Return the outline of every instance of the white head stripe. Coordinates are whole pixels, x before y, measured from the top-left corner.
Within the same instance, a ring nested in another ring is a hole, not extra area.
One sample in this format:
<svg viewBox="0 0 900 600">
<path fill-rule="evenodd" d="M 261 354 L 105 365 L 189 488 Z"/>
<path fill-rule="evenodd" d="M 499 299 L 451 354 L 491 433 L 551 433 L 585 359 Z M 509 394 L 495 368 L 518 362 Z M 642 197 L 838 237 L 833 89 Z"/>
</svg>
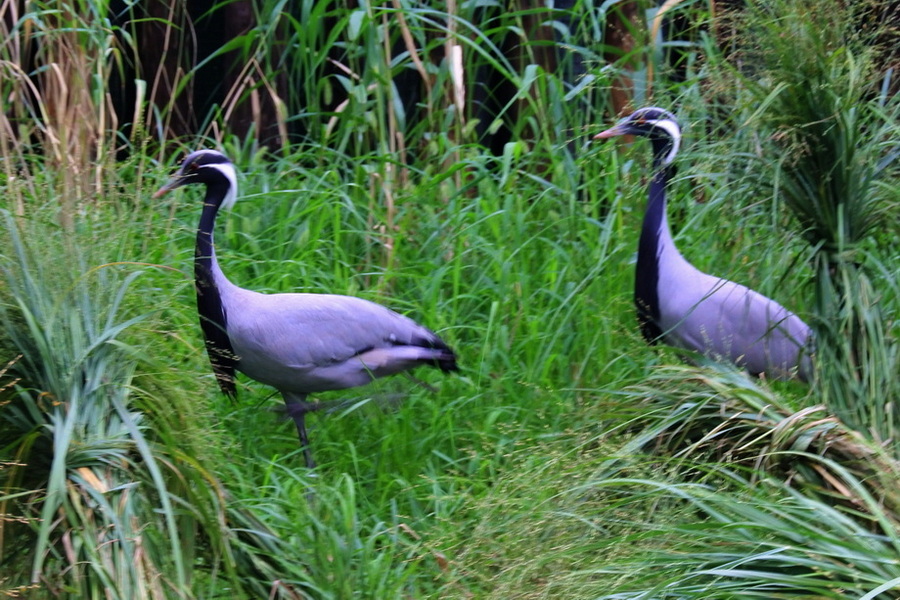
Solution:
<svg viewBox="0 0 900 600">
<path fill-rule="evenodd" d="M 673 161 L 680 147 L 681 133 L 678 124 L 670 119 L 661 119 L 659 120 L 651 121 L 654 126 L 663 129 L 668 133 L 672 140 L 672 148 L 662 162 L 663 165 L 668 165 Z"/>
<path fill-rule="evenodd" d="M 232 163 L 213 163 L 202 166 L 202 168 L 212 168 L 221 172 L 229 182 L 228 191 L 220 206 L 221 209 L 230 210 L 236 202 L 238 189 L 236 171 Z"/>
</svg>

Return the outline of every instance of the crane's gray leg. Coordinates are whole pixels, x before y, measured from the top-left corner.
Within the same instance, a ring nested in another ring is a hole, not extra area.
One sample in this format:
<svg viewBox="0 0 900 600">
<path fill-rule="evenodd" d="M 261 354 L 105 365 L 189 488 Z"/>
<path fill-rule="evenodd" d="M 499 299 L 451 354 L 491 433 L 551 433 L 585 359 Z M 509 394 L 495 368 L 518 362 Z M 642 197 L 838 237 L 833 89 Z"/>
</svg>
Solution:
<svg viewBox="0 0 900 600">
<path fill-rule="evenodd" d="M 297 428 L 301 444 L 304 454 L 307 468 L 311 469 L 315 467 L 315 461 L 313 460 L 310 446 L 305 424 L 305 413 L 315 410 L 315 406 L 310 403 L 306 402 L 306 395 L 286 393 L 282 393 L 288 414 L 292 417 Z"/>
</svg>

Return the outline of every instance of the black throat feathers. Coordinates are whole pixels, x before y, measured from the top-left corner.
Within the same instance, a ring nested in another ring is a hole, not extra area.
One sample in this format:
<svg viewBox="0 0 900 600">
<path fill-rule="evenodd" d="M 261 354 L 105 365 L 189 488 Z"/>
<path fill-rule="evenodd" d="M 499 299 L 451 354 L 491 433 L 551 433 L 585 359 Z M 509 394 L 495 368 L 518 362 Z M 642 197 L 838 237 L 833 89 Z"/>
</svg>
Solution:
<svg viewBox="0 0 900 600">
<path fill-rule="evenodd" d="M 198 311 L 208 356 L 218 383 L 223 392 L 230 397 L 236 397 L 235 372 L 238 361 L 227 333 L 227 316 L 220 294 L 213 277 L 213 231 L 217 214 L 223 195 L 216 184 L 209 184 L 197 234 L 195 252 L 195 285 Z M 212 200 L 219 197 L 218 203 Z"/>
</svg>

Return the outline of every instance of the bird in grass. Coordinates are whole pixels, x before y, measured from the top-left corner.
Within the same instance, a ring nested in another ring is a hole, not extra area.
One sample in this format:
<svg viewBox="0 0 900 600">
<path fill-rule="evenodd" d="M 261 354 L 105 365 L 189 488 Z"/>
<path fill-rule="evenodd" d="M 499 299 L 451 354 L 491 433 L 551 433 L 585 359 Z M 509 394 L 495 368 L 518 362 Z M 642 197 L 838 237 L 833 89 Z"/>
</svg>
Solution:
<svg viewBox="0 0 900 600">
<path fill-rule="evenodd" d="M 716 360 L 729 361 L 755 375 L 778 379 L 798 378 L 808 382 L 813 374 L 810 353 L 813 338 L 810 328 L 798 317 L 774 301 L 740 284 L 701 272 L 687 261 L 676 248 L 666 218 L 666 188 L 673 174 L 672 164 L 678 152 L 681 140 L 681 130 L 673 114 L 660 108 L 648 107 L 636 111 L 594 137 L 600 139 L 624 135 L 644 136 L 650 140 L 653 153 L 653 177 L 649 185 L 649 196 L 640 236 L 635 281 L 635 303 L 643 336 L 651 343 L 662 341 L 674 346 L 697 352 Z"/>
<path fill-rule="evenodd" d="M 238 193 L 236 169 L 226 156 L 215 150 L 199 150 L 188 155 L 175 175 L 154 194 L 154 199 L 184 185 L 203 184 L 206 191 L 197 232 L 194 264 L 198 313 L 211 365 L 223 392 L 232 398 L 236 395 L 235 370 L 276 389 L 280 392 L 295 423 L 308 467 L 314 467 L 305 424 L 306 414 L 320 407 L 320 403 L 306 400 L 311 393 L 357 387 L 379 378 L 401 373 L 422 365 L 437 367 L 445 372 L 458 371 L 455 354 L 436 334 L 410 319 L 373 302 L 349 296 L 311 293 L 264 294 L 238 287 L 225 276 L 217 260 L 213 238 L 215 222 L 220 209 L 229 209 L 235 202 Z"/>
</svg>

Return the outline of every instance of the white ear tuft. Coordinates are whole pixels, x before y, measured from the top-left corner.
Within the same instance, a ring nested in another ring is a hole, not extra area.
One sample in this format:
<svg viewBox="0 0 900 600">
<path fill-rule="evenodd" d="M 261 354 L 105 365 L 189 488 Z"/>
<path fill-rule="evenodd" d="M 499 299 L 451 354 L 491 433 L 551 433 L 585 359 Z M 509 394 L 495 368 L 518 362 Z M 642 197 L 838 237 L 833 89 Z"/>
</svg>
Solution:
<svg viewBox="0 0 900 600">
<path fill-rule="evenodd" d="M 680 127 L 678 125 L 674 120 L 668 119 L 661 119 L 653 122 L 653 125 L 665 130 L 669 135 L 672 141 L 672 145 L 671 149 L 662 162 L 663 165 L 669 165 L 674 159 L 677 154 L 680 147 L 681 135 Z"/>
<path fill-rule="evenodd" d="M 204 168 L 214 168 L 223 174 L 229 183 L 228 189 L 225 196 L 222 201 L 219 209 L 229 210 L 233 207 L 237 199 L 238 187 L 236 171 L 233 164 L 229 163 L 213 164 L 204 165 Z"/>
</svg>

